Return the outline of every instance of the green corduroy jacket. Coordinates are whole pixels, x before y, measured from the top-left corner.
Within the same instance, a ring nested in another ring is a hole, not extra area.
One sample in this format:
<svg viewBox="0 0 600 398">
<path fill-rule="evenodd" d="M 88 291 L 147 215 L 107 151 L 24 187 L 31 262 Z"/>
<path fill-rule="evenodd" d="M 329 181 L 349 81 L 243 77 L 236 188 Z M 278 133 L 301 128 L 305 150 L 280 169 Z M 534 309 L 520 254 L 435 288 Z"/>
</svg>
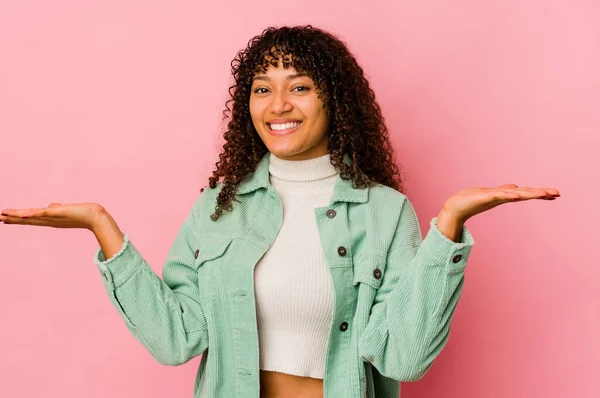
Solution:
<svg viewBox="0 0 600 398">
<path fill-rule="evenodd" d="M 325 358 L 324 398 L 395 398 L 399 396 L 400 382 L 417 380 L 425 374 L 448 340 L 451 321 L 463 286 L 465 269 L 474 241 L 469 231 L 464 226 L 459 244 L 444 236 L 436 226 L 436 218 L 431 219 L 429 232 L 423 240 L 414 208 L 404 194 L 382 185 L 360 189 L 338 175 L 330 205 L 314 209 L 322 247 L 331 278 L 334 295 L 333 311 Z M 253 172 L 241 183 L 231 212 L 225 211 L 216 222 L 210 219 L 221 184 L 214 189 L 207 187 L 198 197 L 180 229 L 164 263 L 162 280 L 152 269 L 137 250 L 127 234 L 119 252 L 107 260 L 100 248 L 93 259 L 101 273 L 107 293 L 130 331 L 161 364 L 180 365 L 203 353 L 195 381 L 194 398 L 258 398 L 260 394 L 259 371 L 259 349 L 253 279 L 254 267 L 274 241 L 282 225 L 282 204 L 269 182 L 269 157 L 267 153 Z"/>
</svg>

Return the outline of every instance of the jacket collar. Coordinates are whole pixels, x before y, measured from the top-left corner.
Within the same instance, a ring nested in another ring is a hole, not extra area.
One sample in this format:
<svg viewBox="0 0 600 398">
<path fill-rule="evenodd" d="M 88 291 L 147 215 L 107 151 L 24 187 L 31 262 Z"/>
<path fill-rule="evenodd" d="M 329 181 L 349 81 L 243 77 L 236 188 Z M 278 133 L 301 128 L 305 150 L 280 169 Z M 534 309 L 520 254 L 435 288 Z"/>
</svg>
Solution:
<svg viewBox="0 0 600 398">
<path fill-rule="evenodd" d="M 245 178 L 240 184 L 236 193 L 240 195 L 248 194 L 260 188 L 266 188 L 270 186 L 269 175 L 269 152 L 268 151 L 258 163 L 254 171 Z M 338 202 L 345 202 L 364 203 L 368 201 L 369 186 L 363 189 L 355 188 L 353 186 L 352 180 L 343 180 L 338 172 L 334 187 L 334 191 L 331 200 L 331 204 Z M 343 163 L 351 164 L 351 160 L 348 154 L 344 154 Z"/>
</svg>

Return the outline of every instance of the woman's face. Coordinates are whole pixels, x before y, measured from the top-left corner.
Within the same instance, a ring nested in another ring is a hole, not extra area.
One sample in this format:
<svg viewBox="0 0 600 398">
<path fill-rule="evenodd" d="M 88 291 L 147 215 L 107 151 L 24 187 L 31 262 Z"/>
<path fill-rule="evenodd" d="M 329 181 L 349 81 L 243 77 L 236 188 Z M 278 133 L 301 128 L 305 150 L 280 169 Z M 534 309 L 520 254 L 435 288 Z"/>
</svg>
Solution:
<svg viewBox="0 0 600 398">
<path fill-rule="evenodd" d="M 312 79 L 305 74 L 299 73 L 292 67 L 284 69 L 280 62 L 278 67 L 269 66 L 265 74 L 257 74 L 253 80 L 249 104 L 252 121 L 256 130 L 270 152 L 283 159 L 290 160 L 303 160 L 322 156 L 328 153 L 327 146 L 328 142 L 327 131 L 329 121 L 324 108 L 322 100 L 317 97 L 316 86 Z"/>
</svg>

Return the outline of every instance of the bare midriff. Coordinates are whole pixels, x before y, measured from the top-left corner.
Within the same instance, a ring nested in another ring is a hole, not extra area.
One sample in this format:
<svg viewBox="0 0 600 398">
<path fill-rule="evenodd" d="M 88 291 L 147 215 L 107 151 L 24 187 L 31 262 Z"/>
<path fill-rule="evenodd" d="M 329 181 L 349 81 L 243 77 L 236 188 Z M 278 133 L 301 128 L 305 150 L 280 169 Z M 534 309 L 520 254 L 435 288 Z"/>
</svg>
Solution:
<svg viewBox="0 0 600 398">
<path fill-rule="evenodd" d="M 278 372 L 260 370 L 260 398 L 323 398 L 323 380 L 314 378 L 297 376 Z"/>
</svg>

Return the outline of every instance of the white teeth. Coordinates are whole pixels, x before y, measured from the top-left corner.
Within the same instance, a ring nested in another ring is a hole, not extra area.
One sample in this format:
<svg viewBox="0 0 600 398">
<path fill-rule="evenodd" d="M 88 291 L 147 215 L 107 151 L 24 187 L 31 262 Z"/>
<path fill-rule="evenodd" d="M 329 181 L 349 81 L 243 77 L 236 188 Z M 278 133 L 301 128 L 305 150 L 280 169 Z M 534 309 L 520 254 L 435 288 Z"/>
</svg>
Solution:
<svg viewBox="0 0 600 398">
<path fill-rule="evenodd" d="M 270 127 L 273 130 L 283 130 L 292 128 L 296 127 L 302 123 L 300 122 L 289 122 L 291 123 L 277 124 L 271 124 Z"/>
</svg>

